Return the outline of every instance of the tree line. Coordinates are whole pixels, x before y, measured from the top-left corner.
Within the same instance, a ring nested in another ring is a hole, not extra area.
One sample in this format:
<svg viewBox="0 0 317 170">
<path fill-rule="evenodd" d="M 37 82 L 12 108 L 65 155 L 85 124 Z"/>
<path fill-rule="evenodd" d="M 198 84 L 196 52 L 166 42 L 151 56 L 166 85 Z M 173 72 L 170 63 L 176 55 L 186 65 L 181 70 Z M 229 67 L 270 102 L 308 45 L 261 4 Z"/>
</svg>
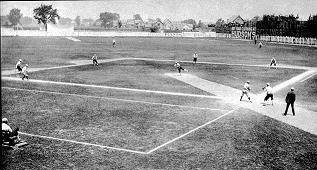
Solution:
<svg viewBox="0 0 317 170">
<path fill-rule="evenodd" d="M 302 37 L 317 37 L 317 15 L 312 16 L 310 15 L 307 21 L 300 21 L 298 20 L 298 16 L 291 15 L 285 16 L 279 15 L 277 16 L 273 15 L 263 15 L 263 16 L 262 20 L 258 21 L 256 24 L 257 35 L 283 36 Z"/>
<path fill-rule="evenodd" d="M 214 27 L 216 32 L 227 33 L 231 33 L 231 27 L 235 26 L 248 27 L 256 27 L 256 34 L 260 35 L 283 36 L 306 37 L 317 37 L 317 14 L 309 17 L 307 21 L 299 21 L 298 19 L 299 17 L 291 14 L 287 16 L 279 15 L 278 16 L 272 15 L 263 15 L 262 19 L 257 16 L 250 20 L 251 21 L 246 21 L 242 24 L 237 25 L 233 23 L 226 23 L 223 19 L 218 19 L 216 23 L 208 25 L 210 27 Z M 38 22 L 38 24 L 44 24 L 46 30 L 47 28 L 47 24 L 50 23 L 56 24 L 56 19 L 62 19 L 66 22 L 71 22 L 71 19 L 65 18 L 61 18 L 58 13 L 57 10 L 52 7 L 52 5 L 47 5 L 41 4 L 41 7 L 34 8 L 33 12 L 34 16 L 33 16 Z M 115 13 L 108 12 L 104 12 L 99 14 L 99 18 L 100 24 L 105 28 L 113 28 L 115 24 L 118 29 L 122 26 L 119 14 Z M 20 9 L 14 8 L 10 12 L 7 19 L 11 22 L 12 26 L 17 26 L 20 22 L 23 15 L 21 14 Z M 187 19 L 181 22 L 191 24 L 196 28 L 204 27 L 204 25 L 201 21 L 197 24 L 195 20 L 191 19 Z M 135 14 L 132 19 L 144 22 L 139 14 Z M 80 25 L 81 20 L 78 15 L 74 20 L 77 25 Z M 158 22 L 162 22 L 160 18 L 158 18 L 154 21 Z M 153 29 L 150 29 L 155 31 L 157 26 L 153 24 Z"/>
</svg>

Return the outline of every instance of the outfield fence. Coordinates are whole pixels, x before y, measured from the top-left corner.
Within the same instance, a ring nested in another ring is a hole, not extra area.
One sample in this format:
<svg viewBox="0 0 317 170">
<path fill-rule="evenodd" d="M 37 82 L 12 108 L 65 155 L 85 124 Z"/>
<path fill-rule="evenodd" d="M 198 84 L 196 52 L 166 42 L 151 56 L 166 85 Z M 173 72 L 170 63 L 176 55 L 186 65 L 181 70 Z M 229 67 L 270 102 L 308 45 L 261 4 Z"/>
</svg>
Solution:
<svg viewBox="0 0 317 170">
<path fill-rule="evenodd" d="M 256 35 L 258 41 L 272 42 L 279 43 L 287 44 L 302 45 L 313 46 L 317 46 L 317 40 L 316 38 L 302 37 L 297 37 L 279 36 L 264 36 Z M 249 37 L 238 37 L 231 34 L 223 33 L 216 33 L 216 37 L 219 38 L 237 39 L 248 40 L 254 40 L 253 38 Z"/>
<path fill-rule="evenodd" d="M 216 37 L 216 33 L 214 32 L 192 32 L 170 33 L 166 33 L 162 32 L 158 33 L 146 32 L 137 32 L 115 31 L 87 31 L 83 30 L 71 31 L 59 31 L 49 32 L 41 30 L 15 30 L 8 28 L 1 28 L 1 36 L 75 36 L 73 37 L 80 36 L 91 36 L 112 37 L 116 36 L 117 37 L 123 36 L 121 37 L 193 37 L 191 38 L 200 37 Z"/>
</svg>

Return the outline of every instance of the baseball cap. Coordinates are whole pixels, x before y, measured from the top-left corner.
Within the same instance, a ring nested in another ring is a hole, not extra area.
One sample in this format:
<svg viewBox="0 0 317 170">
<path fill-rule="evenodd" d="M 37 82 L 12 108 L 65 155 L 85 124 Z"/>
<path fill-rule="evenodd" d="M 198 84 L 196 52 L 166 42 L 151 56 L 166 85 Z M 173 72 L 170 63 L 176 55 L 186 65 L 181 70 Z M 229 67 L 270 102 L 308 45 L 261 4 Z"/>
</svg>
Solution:
<svg viewBox="0 0 317 170">
<path fill-rule="evenodd" d="M 28 64 L 24 65 L 27 67 L 28 67 Z"/>
<path fill-rule="evenodd" d="M 22 61 L 22 59 L 19 59 L 19 61 Z"/>
<path fill-rule="evenodd" d="M 271 84 L 268 83 L 265 85 L 269 86 Z"/>
<path fill-rule="evenodd" d="M 247 83 L 250 83 L 250 81 L 247 81 Z"/>
<path fill-rule="evenodd" d="M 291 90 L 294 90 L 294 87 L 291 87 Z"/>
</svg>

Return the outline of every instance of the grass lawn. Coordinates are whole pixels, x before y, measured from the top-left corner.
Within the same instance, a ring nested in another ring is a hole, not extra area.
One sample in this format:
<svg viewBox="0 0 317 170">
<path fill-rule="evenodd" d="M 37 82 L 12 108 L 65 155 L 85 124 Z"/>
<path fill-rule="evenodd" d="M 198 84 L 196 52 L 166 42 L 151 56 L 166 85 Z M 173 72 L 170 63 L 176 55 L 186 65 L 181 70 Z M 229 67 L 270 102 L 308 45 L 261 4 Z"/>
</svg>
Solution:
<svg viewBox="0 0 317 170">
<path fill-rule="evenodd" d="M 57 140 L 21 135 L 22 139 L 27 141 L 29 145 L 19 150 L 1 150 L 1 164 L 3 169 L 317 169 L 317 136 L 250 110 L 227 104 L 220 99 L 154 93 L 106 88 L 88 87 L 19 81 L 0 80 L 2 84 L 1 109 L 2 117 L 7 117 L 14 126 L 19 126 L 22 132 L 139 151 L 146 152 L 180 136 L 232 110 L 232 113 L 158 149 L 149 154 L 140 154 Z M 316 48 L 266 44 L 260 49 L 251 42 L 226 40 L 222 39 L 158 38 L 116 37 L 117 47 L 112 48 L 112 37 L 77 37 L 81 42 L 74 42 L 62 37 L 1 37 L 1 70 L 13 69 L 19 57 L 32 67 L 50 67 L 70 64 L 72 60 L 90 59 L 94 52 L 102 59 L 126 57 L 191 61 L 193 53 L 197 51 L 199 61 L 223 63 L 268 65 L 271 58 L 276 57 L 278 64 L 282 64 L 317 67 Z M 98 69 L 90 65 L 48 70 L 30 73 L 31 79 L 35 79 L 150 90 L 214 96 L 209 93 L 168 77 L 164 73 L 176 73 L 173 62 L 137 60 L 123 60 L 100 64 Z M 204 79 L 239 89 L 241 89 L 246 80 L 251 80 L 252 93 L 261 93 L 264 85 L 269 82 L 274 86 L 303 72 L 305 70 L 287 69 L 271 69 L 262 67 L 215 64 L 190 63 L 182 62 L 183 66 L 192 74 Z M 294 85 L 297 96 L 296 104 L 301 105 L 308 109 L 317 110 L 314 102 L 317 96 L 316 76 L 303 82 L 299 82 Z M 282 102 L 289 88 L 288 87 L 274 94 Z"/>
<path fill-rule="evenodd" d="M 129 37 L 116 37 L 117 47 L 112 49 L 112 38 L 102 37 L 74 37 L 82 40 L 79 42 L 74 42 L 63 37 L 1 37 L 1 69 L 13 69 L 18 59 L 21 58 L 32 67 L 43 67 L 56 66 L 68 64 L 70 60 L 81 59 L 90 59 L 94 52 L 101 59 L 123 57 L 139 57 L 163 59 L 182 60 L 192 61 L 193 52 L 197 51 L 198 55 L 198 61 L 204 61 L 230 63 L 261 64 L 269 64 L 271 58 L 274 56 L 279 64 L 283 64 L 307 66 L 317 66 L 316 53 L 317 49 L 308 47 L 287 46 L 270 44 L 266 44 L 261 50 L 251 42 L 235 41 L 228 40 L 179 38 L 151 38 Z"/>
<path fill-rule="evenodd" d="M 198 94 L 210 94 L 172 79 L 163 74 L 173 72 L 177 73 L 177 70 L 173 66 L 174 63 L 170 62 L 156 61 L 134 60 L 124 60 L 122 61 L 118 61 L 100 64 L 98 68 L 94 67 L 90 65 L 59 69 L 49 70 L 31 73 L 30 78 L 35 79 L 78 83 L 110 86 L 141 89 L 166 91 L 175 92 L 182 92 Z M 273 86 L 289 79 L 303 72 L 303 70 L 287 69 L 280 68 L 278 69 L 271 69 L 264 67 L 236 66 L 228 65 L 200 64 L 193 65 L 189 63 L 182 63 L 183 67 L 189 70 L 189 73 L 204 79 L 222 84 L 239 89 L 241 89 L 244 83 L 248 80 L 251 80 L 252 93 L 261 93 L 264 86 L 268 82 Z"/>
</svg>

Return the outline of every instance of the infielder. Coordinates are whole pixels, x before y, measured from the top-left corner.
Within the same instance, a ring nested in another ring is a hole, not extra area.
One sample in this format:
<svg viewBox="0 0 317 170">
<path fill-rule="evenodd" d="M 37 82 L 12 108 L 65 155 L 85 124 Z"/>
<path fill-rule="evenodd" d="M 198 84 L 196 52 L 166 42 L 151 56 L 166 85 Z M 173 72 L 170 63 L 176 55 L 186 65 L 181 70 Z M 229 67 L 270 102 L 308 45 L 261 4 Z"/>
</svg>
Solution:
<svg viewBox="0 0 317 170">
<path fill-rule="evenodd" d="M 175 62 L 174 67 L 176 67 L 178 70 L 180 76 L 181 74 L 181 70 L 187 71 L 188 73 L 188 70 L 183 68 L 180 64 L 179 62 Z"/>
<path fill-rule="evenodd" d="M 92 57 L 93 63 L 94 66 L 98 66 L 98 63 L 97 58 L 98 58 L 96 54 L 95 53 Z"/>
<path fill-rule="evenodd" d="M 22 79 L 23 81 L 24 79 L 25 78 L 28 80 L 29 79 L 28 74 L 28 69 L 27 71 L 28 67 L 28 64 L 27 64 L 22 68 L 22 72 L 21 72 L 23 76 Z"/>
<path fill-rule="evenodd" d="M 17 72 L 20 73 L 22 72 L 22 59 L 19 59 L 19 60 L 16 65 Z"/>
</svg>

